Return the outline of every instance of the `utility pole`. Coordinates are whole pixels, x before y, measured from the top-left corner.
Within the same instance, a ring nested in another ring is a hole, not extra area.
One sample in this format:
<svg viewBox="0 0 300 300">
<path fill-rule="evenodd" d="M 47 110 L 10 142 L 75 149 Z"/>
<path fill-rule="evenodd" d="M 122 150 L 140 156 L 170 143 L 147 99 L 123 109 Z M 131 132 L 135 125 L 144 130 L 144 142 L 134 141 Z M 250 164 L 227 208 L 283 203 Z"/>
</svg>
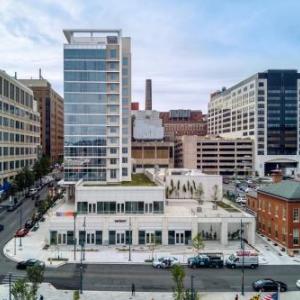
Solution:
<svg viewBox="0 0 300 300">
<path fill-rule="evenodd" d="M 77 247 L 76 242 L 76 219 L 77 213 L 75 212 L 73 213 L 74 221 L 74 231 L 73 238 L 74 250 L 73 248 L 74 254 L 74 263 L 76 260 L 76 245 Z"/>
<path fill-rule="evenodd" d="M 244 297 L 244 254 L 245 256 L 244 242 L 243 235 L 244 231 L 243 226 L 243 222 L 241 218 L 241 241 L 242 257 L 242 280 L 241 289 L 241 293 Z"/>
<path fill-rule="evenodd" d="M 84 231 L 84 237 L 82 245 L 83 245 L 82 259 L 85 260 L 85 249 L 86 233 L 86 217 L 84 217 L 83 227 Z"/>
<path fill-rule="evenodd" d="M 22 207 L 21 205 L 19 212 L 19 216 L 20 228 L 22 228 Z M 23 238 L 19 237 L 19 247 L 22 247 L 22 239 Z"/>
<path fill-rule="evenodd" d="M 9 300 L 11 300 L 11 287 L 12 275 L 13 274 L 9 273 Z"/>
<path fill-rule="evenodd" d="M 83 244 L 81 244 L 81 256 L 80 271 L 80 294 L 84 293 L 83 292 L 83 259 L 82 261 L 83 255 Z"/>
<path fill-rule="evenodd" d="M 191 275 L 191 299 L 189 300 L 195 300 L 194 284 L 194 275 Z"/>
<path fill-rule="evenodd" d="M 129 256 L 128 260 L 131 261 L 131 250 L 132 236 L 132 232 L 131 221 L 131 217 L 129 217 Z"/>
</svg>

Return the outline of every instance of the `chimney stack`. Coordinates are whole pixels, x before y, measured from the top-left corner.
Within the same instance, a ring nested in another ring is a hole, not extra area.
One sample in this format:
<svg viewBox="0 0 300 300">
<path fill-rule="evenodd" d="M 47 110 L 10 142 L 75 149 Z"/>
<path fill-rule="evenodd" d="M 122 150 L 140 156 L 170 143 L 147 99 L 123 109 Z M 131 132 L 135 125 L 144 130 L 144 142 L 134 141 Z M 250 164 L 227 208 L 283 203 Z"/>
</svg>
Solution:
<svg viewBox="0 0 300 300">
<path fill-rule="evenodd" d="M 15 72 L 15 76 L 14 76 L 16 80 L 17 78 L 17 72 Z"/>
<path fill-rule="evenodd" d="M 145 96 L 145 110 L 152 110 L 152 83 L 151 79 L 146 79 Z"/>
<path fill-rule="evenodd" d="M 273 183 L 277 183 L 281 182 L 283 178 L 282 171 L 278 169 L 274 169 L 276 170 L 272 170 L 271 177 L 272 175 L 272 181 Z"/>
<path fill-rule="evenodd" d="M 42 72 L 40 67 L 39 70 L 39 80 L 42 80 Z"/>
</svg>

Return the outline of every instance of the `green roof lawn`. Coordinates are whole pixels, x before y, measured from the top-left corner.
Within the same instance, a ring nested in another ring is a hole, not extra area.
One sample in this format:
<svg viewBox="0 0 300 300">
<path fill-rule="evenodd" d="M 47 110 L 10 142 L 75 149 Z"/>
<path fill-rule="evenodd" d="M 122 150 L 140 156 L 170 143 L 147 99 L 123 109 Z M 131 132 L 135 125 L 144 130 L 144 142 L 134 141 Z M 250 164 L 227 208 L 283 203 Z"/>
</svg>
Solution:
<svg viewBox="0 0 300 300">
<path fill-rule="evenodd" d="M 124 181 L 120 184 L 123 186 L 156 186 L 156 184 L 149 179 L 146 175 L 142 174 L 132 174 L 131 181 Z"/>
</svg>

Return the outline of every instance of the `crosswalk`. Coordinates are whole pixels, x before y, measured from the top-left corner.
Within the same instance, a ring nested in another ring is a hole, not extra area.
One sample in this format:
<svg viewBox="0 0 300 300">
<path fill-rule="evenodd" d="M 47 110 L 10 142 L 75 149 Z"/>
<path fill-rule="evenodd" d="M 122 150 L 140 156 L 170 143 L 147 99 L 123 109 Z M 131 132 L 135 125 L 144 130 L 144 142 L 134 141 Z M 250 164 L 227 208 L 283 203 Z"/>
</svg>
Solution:
<svg viewBox="0 0 300 300">
<path fill-rule="evenodd" d="M 7 273 L 2 280 L 1 284 L 6 284 L 13 283 L 20 279 L 24 279 L 27 277 L 24 275 L 18 275 L 10 273 Z"/>
</svg>

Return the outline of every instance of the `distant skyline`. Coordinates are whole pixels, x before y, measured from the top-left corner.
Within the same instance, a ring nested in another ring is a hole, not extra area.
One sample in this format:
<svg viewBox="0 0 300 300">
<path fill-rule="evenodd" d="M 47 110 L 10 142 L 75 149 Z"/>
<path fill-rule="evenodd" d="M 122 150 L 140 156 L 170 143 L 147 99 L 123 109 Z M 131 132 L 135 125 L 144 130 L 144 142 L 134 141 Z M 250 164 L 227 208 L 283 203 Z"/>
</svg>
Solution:
<svg viewBox="0 0 300 300">
<path fill-rule="evenodd" d="M 153 89 L 153 109 L 164 110 L 183 108 L 200 109 L 206 112 L 210 93 L 225 86 L 229 86 L 259 71 L 278 68 L 300 69 L 300 20 L 299 15 L 300 1 L 296 0 L 251 0 L 192 0 L 188 1 L 172 0 L 126 0 L 91 0 L 87 1 L 59 0 L 1 0 L 0 23 L 1 46 L 0 51 L 0 68 L 13 76 L 16 71 L 19 78 L 38 78 L 38 68 L 41 68 L 43 76 L 50 81 L 55 89 L 63 96 L 63 46 L 65 42 L 62 30 L 73 28 L 121 28 L 124 36 L 132 37 L 132 101 L 140 101 L 140 107 L 144 109 L 145 91 L 145 78 L 151 78 Z"/>
</svg>

